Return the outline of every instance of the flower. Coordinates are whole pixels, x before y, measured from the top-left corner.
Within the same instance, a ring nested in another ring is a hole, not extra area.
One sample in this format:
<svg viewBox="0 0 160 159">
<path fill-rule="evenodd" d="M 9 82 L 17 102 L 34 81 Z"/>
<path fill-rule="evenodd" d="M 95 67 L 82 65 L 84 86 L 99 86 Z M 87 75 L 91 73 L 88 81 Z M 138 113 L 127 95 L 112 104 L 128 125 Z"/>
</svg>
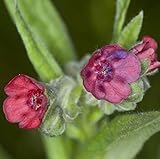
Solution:
<svg viewBox="0 0 160 159">
<path fill-rule="evenodd" d="M 42 119 L 47 108 L 48 99 L 47 98 L 45 94 L 44 95 L 45 90 L 44 86 L 38 82 L 34 79 L 26 75 L 24 75 L 20 74 L 15 77 L 5 86 L 4 90 L 5 92 L 8 96 L 5 100 L 3 104 L 3 110 L 6 118 L 9 122 L 14 123 L 19 123 L 19 127 L 21 128 L 30 129 L 37 128 L 41 125 Z"/>
<path fill-rule="evenodd" d="M 131 89 L 129 84 L 137 80 L 140 76 L 141 69 L 139 60 L 138 59 L 135 54 L 128 54 L 128 52 L 117 44 L 113 44 L 111 45 L 107 45 L 95 51 L 84 68 L 82 69 L 81 74 L 83 81 L 84 86 L 88 92 L 91 92 L 93 96 L 94 96 L 98 99 L 103 99 L 112 103 L 117 104 L 121 102 L 128 97 L 131 93 Z"/>
<path fill-rule="evenodd" d="M 156 71 L 160 66 L 160 62 L 157 60 L 157 56 L 156 52 L 157 48 L 157 42 L 152 38 L 148 36 L 144 36 L 141 42 L 134 46 L 130 51 L 132 53 L 133 53 L 138 56 L 139 59 L 143 61 L 143 60 L 148 59 L 150 63 L 149 67 L 148 72 Z"/>
</svg>

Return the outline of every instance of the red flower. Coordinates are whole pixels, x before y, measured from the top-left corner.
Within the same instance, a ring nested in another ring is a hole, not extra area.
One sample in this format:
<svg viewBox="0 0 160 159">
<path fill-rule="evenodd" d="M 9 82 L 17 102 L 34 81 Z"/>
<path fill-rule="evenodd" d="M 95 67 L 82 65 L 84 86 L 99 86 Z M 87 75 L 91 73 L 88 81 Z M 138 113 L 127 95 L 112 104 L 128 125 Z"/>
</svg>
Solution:
<svg viewBox="0 0 160 159">
<path fill-rule="evenodd" d="M 127 54 L 129 53 L 118 45 L 107 45 L 95 51 L 93 55 L 91 57 L 88 63 L 83 69 L 81 72 L 81 75 L 83 79 L 83 83 L 87 91 L 92 93 L 92 95 L 96 97 L 98 99 L 103 99 L 112 103 L 119 103 L 121 102 L 128 97 L 131 93 L 131 89 L 129 84 L 137 80 L 140 76 L 141 69 L 140 67 L 140 63 L 137 57 L 133 54 Z"/>
<path fill-rule="evenodd" d="M 25 75 L 19 75 L 15 77 L 5 86 L 4 90 L 5 92 L 8 96 L 5 100 L 3 104 L 3 109 L 7 120 L 12 123 L 19 123 L 19 127 L 22 128 L 30 129 L 37 128 L 39 127 L 42 121 L 42 119 L 47 108 L 47 105 L 48 101 L 46 96 L 44 93 L 45 90 L 43 85 L 39 83 L 35 80 L 32 78 Z"/>
<path fill-rule="evenodd" d="M 143 60 L 148 59 L 150 62 L 150 64 L 148 72 L 150 72 L 154 71 L 158 68 L 160 67 L 160 63 L 157 59 L 157 53 L 156 55 L 157 46 L 157 42 L 152 38 L 148 36 L 144 36 L 142 40 L 143 41 L 133 47 L 130 51 L 132 53 L 136 54 L 140 60 Z"/>
</svg>

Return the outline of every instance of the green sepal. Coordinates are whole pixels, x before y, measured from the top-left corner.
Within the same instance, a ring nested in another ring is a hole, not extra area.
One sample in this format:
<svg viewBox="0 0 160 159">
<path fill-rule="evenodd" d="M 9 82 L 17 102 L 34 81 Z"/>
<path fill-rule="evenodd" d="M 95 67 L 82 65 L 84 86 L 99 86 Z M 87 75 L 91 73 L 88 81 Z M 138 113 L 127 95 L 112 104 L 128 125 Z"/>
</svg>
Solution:
<svg viewBox="0 0 160 159">
<path fill-rule="evenodd" d="M 134 110 L 136 108 L 137 104 L 133 102 L 130 102 L 126 100 L 121 103 L 116 105 L 115 104 L 116 110 L 121 111 L 127 111 Z"/>
<path fill-rule="evenodd" d="M 142 101 L 144 94 L 144 85 L 142 80 L 140 78 L 139 80 L 135 82 L 130 85 L 132 93 L 127 99 L 128 102 L 133 102 L 137 103 L 141 101 Z"/>
<path fill-rule="evenodd" d="M 47 112 L 46 112 L 42 122 L 41 131 L 43 133 L 50 136 L 55 136 L 60 135 L 64 132 L 66 124 L 71 121 L 75 119 L 81 112 L 81 107 L 78 106 L 79 99 L 82 89 L 83 88 L 79 85 L 77 85 L 76 81 L 69 77 L 64 75 L 65 76 L 60 76 L 60 77 L 52 81 L 51 80 L 49 84 L 46 84 L 46 94 L 49 100 L 49 104 Z"/>
<path fill-rule="evenodd" d="M 63 107 L 63 116 L 66 121 L 75 120 L 73 119 L 77 118 L 77 116 L 81 113 L 81 109 L 78 105 L 79 98 L 81 91 L 81 87 L 79 86 L 75 86 L 72 90 L 69 95 L 68 102 L 67 102 L 65 107 Z"/>
<path fill-rule="evenodd" d="M 158 68 L 154 70 L 150 72 L 149 72 L 145 75 L 150 76 L 151 76 L 155 74 L 160 70 Z"/>
<path fill-rule="evenodd" d="M 55 103 L 61 107 L 63 111 L 63 118 L 67 121 L 74 120 L 78 115 L 81 111 L 81 108 L 77 105 L 81 92 L 82 88 L 78 85 L 77 84 L 73 79 L 68 76 L 62 76 L 55 81 L 57 82 L 53 81 L 50 85 L 51 89 L 55 89 L 56 95 L 56 101 Z"/>
<path fill-rule="evenodd" d="M 85 92 L 83 100 L 84 100 L 85 105 L 90 106 L 96 106 L 101 102 L 95 98 L 91 93 Z"/>
<path fill-rule="evenodd" d="M 102 111 L 107 115 L 109 115 L 113 113 L 116 109 L 115 105 L 109 102 L 102 100 L 101 102 L 100 100 L 99 106 Z"/>
<path fill-rule="evenodd" d="M 141 77 L 147 74 L 147 73 L 149 69 L 150 64 L 150 60 L 144 59 L 146 60 L 141 61 Z"/>
<path fill-rule="evenodd" d="M 62 112 L 61 108 L 57 106 L 56 108 L 54 105 L 55 104 L 51 105 L 50 105 L 47 111 L 48 112 L 46 112 L 41 125 L 40 130 L 42 133 L 48 136 L 56 136 L 60 135 L 64 132 L 65 128 L 65 124 L 66 125 L 64 120 L 62 116 Z"/>
<path fill-rule="evenodd" d="M 148 76 L 145 76 L 140 79 L 144 82 L 143 83 L 144 91 L 147 91 L 151 86 L 147 77 Z"/>
</svg>

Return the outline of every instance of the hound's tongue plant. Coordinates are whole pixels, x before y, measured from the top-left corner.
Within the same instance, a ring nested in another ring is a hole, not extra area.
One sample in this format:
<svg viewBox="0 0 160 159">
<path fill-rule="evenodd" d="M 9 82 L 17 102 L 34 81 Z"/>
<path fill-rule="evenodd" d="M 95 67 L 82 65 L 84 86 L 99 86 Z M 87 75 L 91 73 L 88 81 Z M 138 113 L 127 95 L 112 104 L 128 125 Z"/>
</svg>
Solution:
<svg viewBox="0 0 160 159">
<path fill-rule="evenodd" d="M 134 158 L 148 138 L 160 130 L 160 111 L 144 112 L 136 113 L 137 103 L 141 102 L 146 92 L 150 86 L 147 76 L 157 72 L 160 65 L 158 60 L 156 51 L 158 46 L 155 40 L 148 36 L 144 36 L 140 42 L 136 42 L 141 29 L 143 18 L 143 13 L 142 11 L 125 26 L 124 25 L 125 17 L 130 0 L 117 0 L 117 5 L 112 43 L 101 47 L 80 61 L 75 60 L 76 54 L 64 24 L 53 5 L 49 0 L 15 0 L 4 0 L 7 8 L 14 22 L 26 48 L 28 56 L 40 78 L 38 81 L 26 75 L 20 74 L 13 78 L 5 87 L 5 92 L 8 96 L 3 103 L 3 109 L 6 119 L 12 123 L 18 123 L 20 128 L 31 129 L 38 129 L 42 135 L 46 150 L 49 159 L 100 159 L 130 159 Z M 34 12 L 31 11 L 34 5 Z"/>
</svg>

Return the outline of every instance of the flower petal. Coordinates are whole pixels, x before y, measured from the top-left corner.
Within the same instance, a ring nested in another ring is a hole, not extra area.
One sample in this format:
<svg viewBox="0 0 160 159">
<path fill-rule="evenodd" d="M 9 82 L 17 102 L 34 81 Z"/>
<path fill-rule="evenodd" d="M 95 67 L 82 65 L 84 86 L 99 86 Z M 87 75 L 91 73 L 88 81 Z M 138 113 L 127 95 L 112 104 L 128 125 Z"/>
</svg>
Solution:
<svg viewBox="0 0 160 159">
<path fill-rule="evenodd" d="M 86 68 L 88 69 L 83 69 L 81 72 L 81 73 L 83 80 L 84 88 L 85 86 L 86 90 L 90 92 L 91 91 L 92 91 L 95 81 L 97 77 L 96 73 L 93 71 L 89 69 L 93 69 L 91 68 Z"/>
<path fill-rule="evenodd" d="M 25 118 L 24 120 L 19 123 L 19 127 L 22 128 L 27 129 L 31 129 L 38 128 L 40 126 L 41 122 L 42 121 L 38 118 L 37 117 L 33 118 L 27 118 L 29 117 Z"/>
<path fill-rule="evenodd" d="M 120 50 L 124 50 L 120 45 L 116 44 L 112 44 L 110 45 L 106 45 L 103 47 L 101 49 L 102 54 L 106 56 L 104 57 L 107 57 L 111 55 L 112 55 L 113 52 Z"/>
<path fill-rule="evenodd" d="M 98 99 L 104 99 L 105 97 L 105 88 L 104 83 L 97 81 L 95 84 L 94 88 L 92 92 L 93 95 Z"/>
<path fill-rule="evenodd" d="M 23 120 L 25 114 L 28 112 L 29 108 L 26 103 L 27 100 L 26 97 L 22 96 L 24 97 L 20 96 L 12 96 L 14 97 L 10 97 L 6 98 L 6 99 L 3 104 L 3 110 L 5 114 L 6 119 L 10 122 L 12 123 L 21 122 L 19 121 Z"/>
<path fill-rule="evenodd" d="M 149 68 L 150 72 L 155 70 L 159 68 L 160 68 L 160 62 L 158 61 L 154 62 Z"/>
<path fill-rule="evenodd" d="M 115 103 L 116 104 L 121 102 L 128 97 L 131 93 L 131 89 L 129 85 L 129 84 L 124 81 L 119 80 L 118 78 L 114 78 L 111 82 L 110 80 L 110 83 L 105 82 L 104 85 L 106 91 L 105 94 L 105 99 L 110 102 L 113 103 Z"/>
<path fill-rule="evenodd" d="M 44 87 L 36 81 L 33 79 L 25 75 L 19 74 L 21 75 L 19 75 L 14 78 L 6 85 L 4 89 L 7 95 L 11 96 L 15 95 L 19 95 L 27 92 L 30 90 L 39 88 L 40 89 L 44 91 Z"/>
<path fill-rule="evenodd" d="M 31 111 L 27 113 L 24 119 L 19 123 L 19 127 L 22 128 L 29 129 L 38 128 L 41 124 L 42 121 L 41 121 L 44 115 L 45 111 L 46 110 L 40 109 L 36 111 Z"/>
<path fill-rule="evenodd" d="M 122 78 L 129 83 L 136 81 L 139 77 L 140 76 L 141 68 L 140 63 L 137 57 L 135 56 L 137 55 L 132 54 L 128 54 L 128 56 L 124 59 L 122 59 L 114 63 L 113 62 L 113 66 L 115 69 L 115 76 L 118 76 Z"/>
<path fill-rule="evenodd" d="M 144 50 L 151 48 L 152 48 L 156 51 L 158 47 L 157 43 L 154 39 L 149 36 L 144 36 L 143 38 L 143 42 L 147 44 L 144 46 Z"/>
<path fill-rule="evenodd" d="M 143 60 L 147 59 L 151 60 L 151 61 L 155 59 L 156 55 L 154 49 L 153 48 L 149 48 L 149 49 L 142 52 L 143 53 L 138 54 L 138 58 L 141 60 Z"/>
</svg>

